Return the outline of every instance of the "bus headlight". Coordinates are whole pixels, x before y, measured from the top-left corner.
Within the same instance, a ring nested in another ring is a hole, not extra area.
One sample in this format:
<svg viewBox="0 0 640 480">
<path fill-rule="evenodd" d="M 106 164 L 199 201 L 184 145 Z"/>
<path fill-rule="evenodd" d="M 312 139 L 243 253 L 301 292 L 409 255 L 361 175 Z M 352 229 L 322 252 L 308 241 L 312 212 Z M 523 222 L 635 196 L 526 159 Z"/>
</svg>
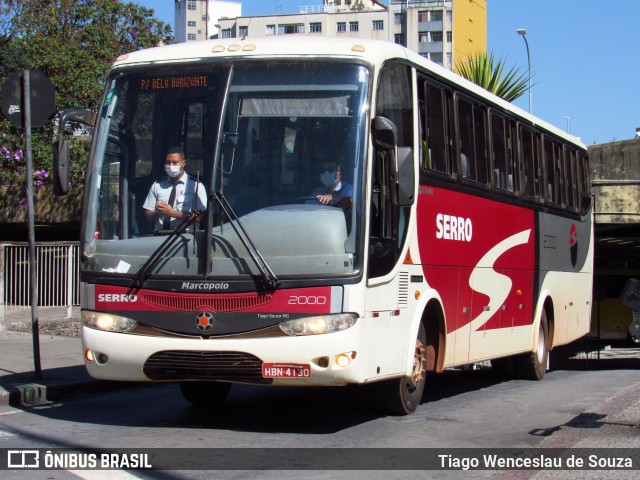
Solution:
<svg viewBox="0 0 640 480">
<path fill-rule="evenodd" d="M 82 310 L 82 320 L 83 324 L 91 328 L 105 331 L 118 332 L 126 332 L 132 330 L 137 324 L 137 322 L 129 318 L 111 314 Z"/>
<path fill-rule="evenodd" d="M 311 335 L 338 332 L 352 327 L 357 322 L 357 316 L 354 314 L 346 314 L 327 315 L 308 317 L 286 321 L 279 324 L 280 329 L 285 333 L 292 336 L 305 335 Z"/>
</svg>

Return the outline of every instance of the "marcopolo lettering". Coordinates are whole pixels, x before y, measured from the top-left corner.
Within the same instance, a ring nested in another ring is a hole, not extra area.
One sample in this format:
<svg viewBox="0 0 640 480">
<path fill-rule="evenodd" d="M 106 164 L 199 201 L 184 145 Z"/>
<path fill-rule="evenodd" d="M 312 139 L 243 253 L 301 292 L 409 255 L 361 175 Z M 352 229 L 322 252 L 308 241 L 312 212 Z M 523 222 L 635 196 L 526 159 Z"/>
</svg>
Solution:
<svg viewBox="0 0 640 480">
<path fill-rule="evenodd" d="M 111 302 L 130 303 L 138 301 L 137 295 L 133 294 L 98 294 L 98 302 Z"/>
<path fill-rule="evenodd" d="M 436 238 L 441 239 L 468 242 L 470 242 L 472 238 L 473 230 L 471 219 L 438 213 L 436 217 Z"/>
<path fill-rule="evenodd" d="M 200 282 L 196 283 L 188 282 L 183 282 L 182 289 L 187 290 L 225 290 L 229 288 L 229 284 L 222 282 Z"/>
</svg>

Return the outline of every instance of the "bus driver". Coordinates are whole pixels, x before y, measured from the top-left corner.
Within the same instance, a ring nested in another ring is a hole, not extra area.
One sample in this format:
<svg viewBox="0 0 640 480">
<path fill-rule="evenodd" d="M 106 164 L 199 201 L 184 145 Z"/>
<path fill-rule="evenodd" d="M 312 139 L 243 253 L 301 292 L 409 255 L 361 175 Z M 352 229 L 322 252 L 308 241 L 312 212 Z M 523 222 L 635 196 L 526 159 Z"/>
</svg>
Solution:
<svg viewBox="0 0 640 480">
<path fill-rule="evenodd" d="M 341 207 L 346 211 L 350 211 L 352 206 L 353 186 L 342 182 L 342 172 L 340 163 L 332 161 L 325 161 L 321 163 L 320 176 L 320 180 L 323 185 L 315 188 L 311 194 L 316 200 L 312 200 L 306 203 L 318 203 L 328 205 L 336 205 Z"/>
</svg>

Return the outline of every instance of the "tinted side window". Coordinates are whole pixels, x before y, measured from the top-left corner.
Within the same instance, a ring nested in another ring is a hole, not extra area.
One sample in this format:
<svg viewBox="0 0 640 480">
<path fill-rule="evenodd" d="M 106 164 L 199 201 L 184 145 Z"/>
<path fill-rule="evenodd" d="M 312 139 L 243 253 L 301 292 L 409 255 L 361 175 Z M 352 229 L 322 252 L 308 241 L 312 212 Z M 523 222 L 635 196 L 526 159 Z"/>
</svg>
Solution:
<svg viewBox="0 0 640 480">
<path fill-rule="evenodd" d="M 564 196 L 562 192 L 564 183 L 563 180 L 563 172 L 561 168 L 562 160 L 561 154 L 562 150 L 560 143 L 544 136 L 543 156 L 544 154 L 544 164 L 546 175 L 546 195 L 547 201 L 551 204 L 559 206 L 563 204 Z"/>
<path fill-rule="evenodd" d="M 466 98 L 458 97 L 457 102 L 457 108 L 459 160 L 460 164 L 459 169 L 460 176 L 464 179 L 472 180 L 484 184 L 488 184 L 488 164 L 486 138 L 487 131 L 486 126 L 486 113 L 485 109 L 474 104 Z"/>
<path fill-rule="evenodd" d="M 398 146 L 412 147 L 413 121 L 413 116 L 411 96 L 411 71 L 409 67 L 405 65 L 393 63 L 394 64 L 386 64 L 381 70 L 377 93 L 376 115 L 381 115 L 393 121 L 398 130 Z"/>
<path fill-rule="evenodd" d="M 578 170 L 580 186 L 580 200 L 581 198 L 580 208 L 582 213 L 586 213 L 591 207 L 591 188 L 589 167 L 588 158 L 586 155 L 580 152 L 578 155 Z"/>
<path fill-rule="evenodd" d="M 522 171 L 522 178 L 523 194 L 528 197 L 538 199 L 540 198 L 540 188 L 541 172 L 538 164 L 537 137 L 533 131 L 525 127 L 520 127 L 520 148 Z"/>
<path fill-rule="evenodd" d="M 577 199 L 578 182 L 576 164 L 576 152 L 568 147 L 565 151 L 565 167 L 567 182 L 567 207 L 569 210 L 576 211 L 578 206 Z"/>
<path fill-rule="evenodd" d="M 420 94 L 424 100 L 421 106 L 421 116 L 423 124 L 422 139 L 422 168 L 427 171 L 431 170 L 447 174 L 451 174 L 450 136 L 449 119 L 449 105 L 450 93 L 445 88 L 427 81 L 423 81 L 420 86 Z"/>
<path fill-rule="evenodd" d="M 496 189 L 514 193 L 513 134 L 513 126 L 511 121 L 501 115 L 491 112 L 491 138 L 494 182 Z"/>
</svg>

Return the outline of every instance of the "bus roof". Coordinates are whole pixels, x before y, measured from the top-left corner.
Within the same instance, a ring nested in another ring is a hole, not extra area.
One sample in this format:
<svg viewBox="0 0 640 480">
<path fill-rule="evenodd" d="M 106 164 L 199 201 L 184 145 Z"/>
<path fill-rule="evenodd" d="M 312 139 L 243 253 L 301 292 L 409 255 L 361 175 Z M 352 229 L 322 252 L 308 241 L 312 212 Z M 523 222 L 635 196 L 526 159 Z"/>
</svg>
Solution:
<svg viewBox="0 0 640 480">
<path fill-rule="evenodd" d="M 120 56 L 113 65 L 114 68 L 152 64 L 198 61 L 210 59 L 230 59 L 242 57 L 283 59 L 304 57 L 313 58 L 347 58 L 361 60 L 371 64 L 377 69 L 387 60 L 393 58 L 405 59 L 440 78 L 456 85 L 519 117 L 533 125 L 540 127 L 557 136 L 581 148 L 586 148 L 580 139 L 540 119 L 441 66 L 400 45 L 384 41 L 349 37 L 301 36 L 292 37 L 287 35 L 285 39 L 281 36 L 255 37 L 244 39 L 235 38 L 227 39 L 215 39 L 174 44 L 141 50 Z"/>
</svg>

